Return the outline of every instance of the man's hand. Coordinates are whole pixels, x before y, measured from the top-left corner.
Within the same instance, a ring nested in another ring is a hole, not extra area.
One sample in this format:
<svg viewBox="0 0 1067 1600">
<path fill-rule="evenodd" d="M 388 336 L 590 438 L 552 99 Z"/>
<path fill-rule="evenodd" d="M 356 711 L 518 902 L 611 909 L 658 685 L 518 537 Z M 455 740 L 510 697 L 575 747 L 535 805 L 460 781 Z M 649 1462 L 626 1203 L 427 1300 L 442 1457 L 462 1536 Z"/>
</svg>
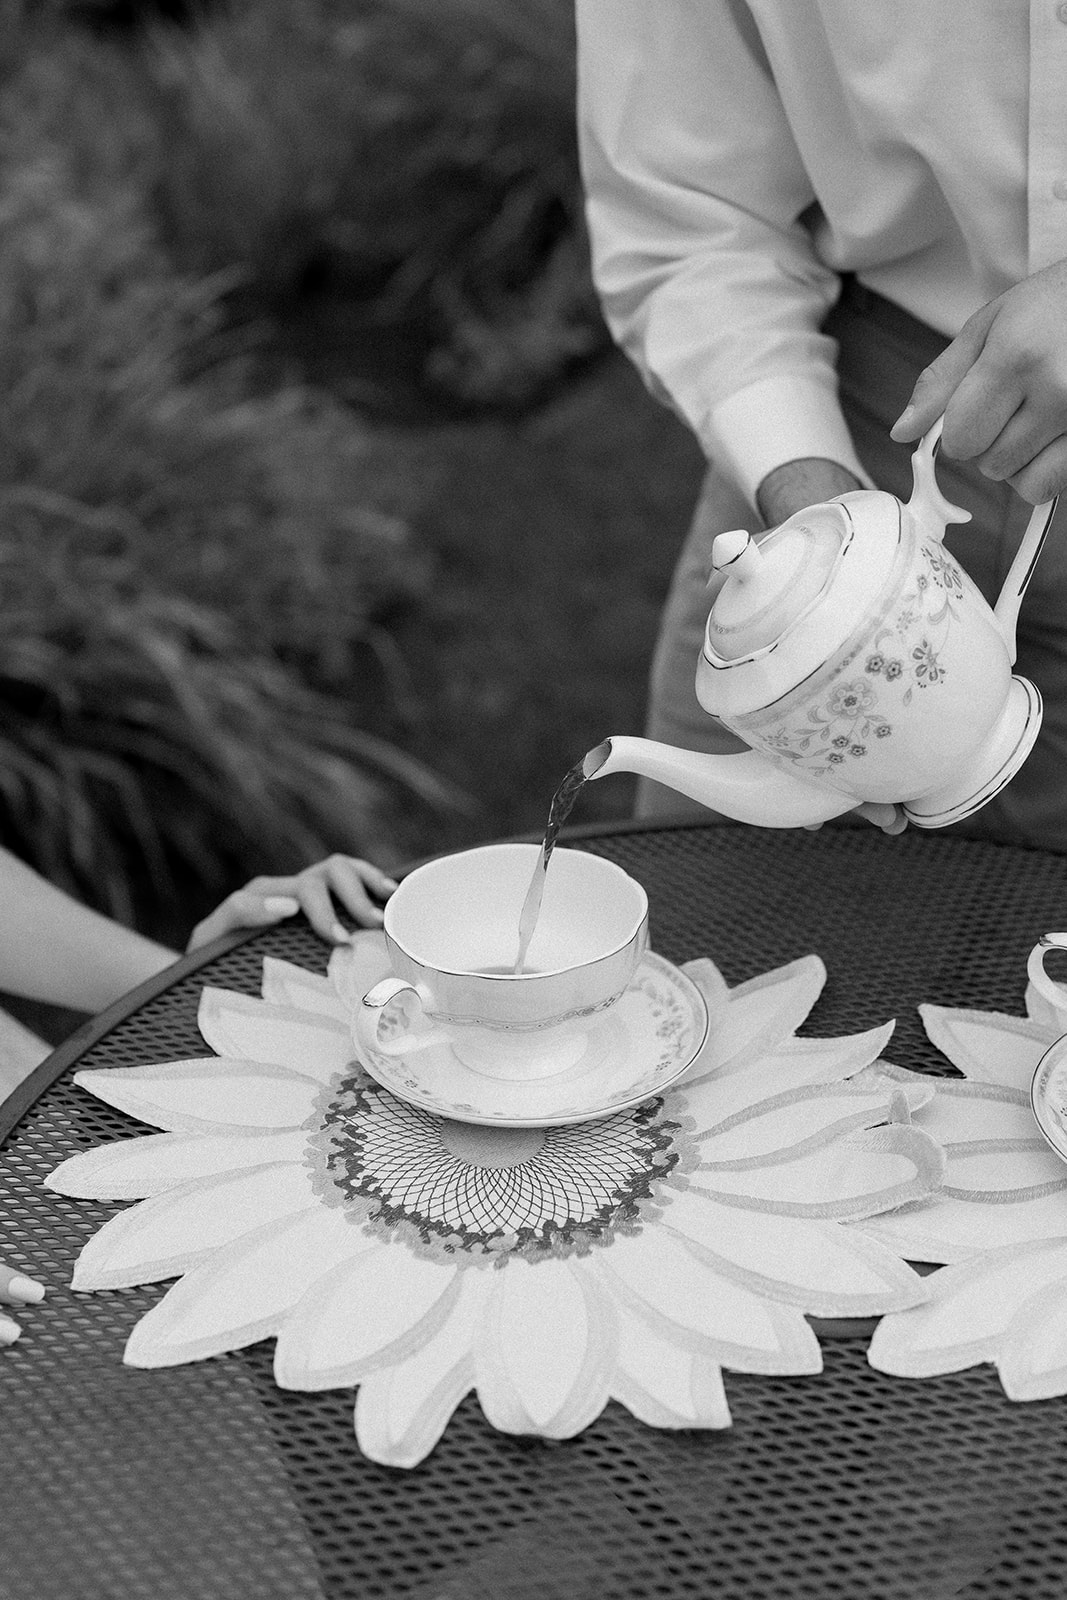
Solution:
<svg viewBox="0 0 1067 1600">
<path fill-rule="evenodd" d="M 942 450 L 952 459 L 973 460 L 987 479 L 1009 482 L 1024 500 L 1036 505 L 1067 489 L 1067 259 L 1025 279 L 976 312 L 945 351 L 919 376 L 908 405 L 890 432 L 900 443 L 920 439 L 943 412 Z"/>
<path fill-rule="evenodd" d="M 770 472 L 760 483 L 757 493 L 757 507 L 768 528 L 774 528 L 797 512 L 863 486 L 852 472 L 834 461 L 820 458 L 806 458 L 787 462 Z"/>
</svg>

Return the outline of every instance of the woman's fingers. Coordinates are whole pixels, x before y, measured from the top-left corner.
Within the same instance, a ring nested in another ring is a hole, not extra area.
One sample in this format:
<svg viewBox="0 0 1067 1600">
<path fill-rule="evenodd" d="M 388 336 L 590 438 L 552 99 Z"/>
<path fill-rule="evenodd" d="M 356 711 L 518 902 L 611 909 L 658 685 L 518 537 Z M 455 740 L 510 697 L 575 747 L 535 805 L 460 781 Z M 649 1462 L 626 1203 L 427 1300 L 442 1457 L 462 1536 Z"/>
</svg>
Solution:
<svg viewBox="0 0 1067 1600">
<path fill-rule="evenodd" d="M 382 907 L 371 898 L 371 891 L 381 900 L 386 900 L 396 887 L 396 882 L 370 863 L 356 858 L 335 856 L 326 864 L 328 882 L 335 896 L 356 921 L 362 925 L 380 926 L 383 919 Z"/>
<path fill-rule="evenodd" d="M 257 878 L 228 897 L 220 906 L 194 928 L 186 948 L 191 951 L 238 928 L 268 925 L 302 910 L 315 931 L 328 942 L 341 943 L 350 937 L 337 915 L 338 904 L 361 926 L 379 927 L 383 919 L 379 901 L 387 899 L 396 887 L 395 881 L 374 865 L 362 859 L 336 854 L 291 877 Z"/>
<path fill-rule="evenodd" d="M 334 903 L 325 876 L 325 864 L 300 874 L 295 881 L 299 903 L 312 927 L 325 941 L 336 943 L 346 942 L 348 936 L 347 931 L 339 921 Z"/>
<path fill-rule="evenodd" d="M 231 895 L 193 930 L 186 948 L 191 951 L 223 935 L 241 928 L 268 925 L 295 914 L 302 908 L 295 895 L 249 886 Z M 263 880 L 265 885 L 286 883 L 291 880 Z"/>
<path fill-rule="evenodd" d="M 46 1292 L 44 1285 L 17 1270 L 0 1263 L 0 1302 L 9 1305 L 22 1306 L 40 1303 Z M 11 1318 L 0 1312 L 0 1347 L 11 1345 L 20 1337 L 22 1331 L 19 1324 Z"/>
<path fill-rule="evenodd" d="M 0 1263 L 0 1302 L 11 1305 L 38 1304 L 45 1296 L 45 1286 L 36 1280 Z"/>
</svg>

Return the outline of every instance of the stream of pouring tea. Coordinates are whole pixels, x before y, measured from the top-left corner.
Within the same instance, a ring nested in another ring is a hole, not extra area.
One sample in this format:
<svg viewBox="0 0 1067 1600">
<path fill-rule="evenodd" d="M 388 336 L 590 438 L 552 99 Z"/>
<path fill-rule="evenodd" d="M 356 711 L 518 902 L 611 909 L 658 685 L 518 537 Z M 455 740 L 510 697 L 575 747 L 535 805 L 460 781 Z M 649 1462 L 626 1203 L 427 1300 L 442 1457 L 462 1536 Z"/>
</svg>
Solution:
<svg viewBox="0 0 1067 1600">
<path fill-rule="evenodd" d="M 570 813 L 581 789 L 587 780 L 583 759 L 568 771 L 551 801 L 547 825 L 540 853 L 537 859 L 519 919 L 519 944 L 513 971 L 517 975 L 523 971 L 527 952 L 537 924 L 543 897 L 548 866 L 561 827 Z"/>
</svg>

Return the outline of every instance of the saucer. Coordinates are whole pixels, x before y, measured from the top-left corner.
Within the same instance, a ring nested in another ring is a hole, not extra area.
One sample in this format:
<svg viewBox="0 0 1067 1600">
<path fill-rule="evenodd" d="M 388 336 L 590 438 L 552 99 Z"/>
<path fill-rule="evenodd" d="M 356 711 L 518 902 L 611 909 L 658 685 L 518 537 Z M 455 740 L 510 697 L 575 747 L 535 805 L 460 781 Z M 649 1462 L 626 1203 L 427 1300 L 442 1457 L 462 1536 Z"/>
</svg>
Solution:
<svg viewBox="0 0 1067 1600">
<path fill-rule="evenodd" d="M 1041 1058 L 1031 1083 L 1031 1104 L 1040 1131 L 1050 1146 L 1061 1159 L 1067 1160 L 1067 1035 L 1056 1041 Z"/>
<path fill-rule="evenodd" d="M 551 1077 L 522 1081 L 492 1078 L 463 1064 L 448 1045 L 430 1046 L 419 1052 L 417 1072 L 409 1059 L 369 1050 L 360 1056 L 367 1072 L 383 1087 L 414 1106 L 455 1121 L 504 1127 L 558 1126 L 600 1119 L 634 1106 L 662 1092 L 688 1068 L 704 1044 L 710 1019 L 700 990 L 680 970 L 651 951 L 646 951 L 629 986 L 608 1015 L 587 1027 L 587 1047 L 576 1063 Z"/>
</svg>

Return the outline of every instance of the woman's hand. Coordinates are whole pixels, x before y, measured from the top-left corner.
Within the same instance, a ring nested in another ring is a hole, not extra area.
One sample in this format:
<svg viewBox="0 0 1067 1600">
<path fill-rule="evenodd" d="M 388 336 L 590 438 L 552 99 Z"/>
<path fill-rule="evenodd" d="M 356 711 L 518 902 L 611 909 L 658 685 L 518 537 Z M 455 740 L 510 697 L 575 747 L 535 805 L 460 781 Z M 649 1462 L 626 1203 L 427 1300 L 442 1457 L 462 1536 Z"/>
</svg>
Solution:
<svg viewBox="0 0 1067 1600">
<path fill-rule="evenodd" d="M 358 858 L 336 854 L 290 877 L 257 877 L 223 901 L 219 907 L 194 928 L 187 945 L 188 952 L 235 929 L 271 925 L 302 910 L 317 933 L 326 941 L 340 945 L 350 937 L 338 918 L 335 901 L 362 927 L 380 927 L 383 917 L 380 905 L 396 887 L 396 883 L 374 865 Z"/>
<path fill-rule="evenodd" d="M 16 1306 L 39 1303 L 45 1296 L 45 1287 L 35 1280 L 0 1263 L 0 1304 Z M 0 1347 L 12 1344 L 17 1340 L 21 1332 L 19 1324 L 5 1315 L 0 1314 Z"/>
</svg>

